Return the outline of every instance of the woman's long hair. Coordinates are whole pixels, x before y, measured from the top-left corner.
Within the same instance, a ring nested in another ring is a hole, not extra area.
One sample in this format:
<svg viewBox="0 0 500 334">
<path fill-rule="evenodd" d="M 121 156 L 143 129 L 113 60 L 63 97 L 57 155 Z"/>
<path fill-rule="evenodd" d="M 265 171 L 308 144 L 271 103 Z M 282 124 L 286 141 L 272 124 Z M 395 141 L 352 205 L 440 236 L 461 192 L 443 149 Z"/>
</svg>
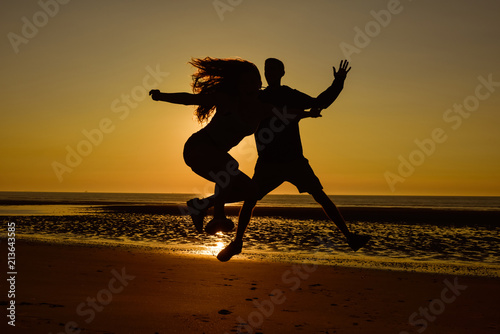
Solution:
<svg viewBox="0 0 500 334">
<path fill-rule="evenodd" d="M 236 95 L 238 92 L 238 80 L 242 73 L 253 71 L 259 72 L 256 66 L 251 62 L 241 59 L 222 59 L 206 57 L 202 59 L 192 59 L 189 63 L 197 68 L 197 72 L 192 76 L 193 80 L 192 87 L 195 94 L 207 94 L 219 92 L 223 92 L 229 95 Z M 213 105 L 199 105 L 195 111 L 195 115 L 200 123 L 207 122 L 217 106 Z"/>
</svg>

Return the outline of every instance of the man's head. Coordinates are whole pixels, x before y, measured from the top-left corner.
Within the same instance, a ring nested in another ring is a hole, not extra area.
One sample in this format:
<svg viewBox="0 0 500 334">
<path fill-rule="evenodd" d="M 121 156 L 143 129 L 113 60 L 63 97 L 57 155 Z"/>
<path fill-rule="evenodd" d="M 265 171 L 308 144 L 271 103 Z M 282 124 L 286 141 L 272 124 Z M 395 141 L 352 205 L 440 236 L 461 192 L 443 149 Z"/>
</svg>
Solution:
<svg viewBox="0 0 500 334">
<path fill-rule="evenodd" d="M 275 58 L 268 58 L 265 62 L 265 76 L 269 86 L 273 86 L 278 85 L 278 87 L 281 83 L 281 79 L 284 75 L 285 74 L 284 63 L 279 60 Z"/>
</svg>

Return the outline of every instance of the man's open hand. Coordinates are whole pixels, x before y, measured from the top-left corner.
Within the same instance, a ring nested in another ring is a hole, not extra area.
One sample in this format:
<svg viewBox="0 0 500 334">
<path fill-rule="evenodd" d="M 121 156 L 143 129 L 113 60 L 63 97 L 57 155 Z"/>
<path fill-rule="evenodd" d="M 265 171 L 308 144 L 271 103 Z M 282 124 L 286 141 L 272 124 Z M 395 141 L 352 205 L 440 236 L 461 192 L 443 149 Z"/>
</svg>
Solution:
<svg viewBox="0 0 500 334">
<path fill-rule="evenodd" d="M 348 67 L 349 63 L 347 60 L 341 60 L 338 72 L 337 72 L 335 67 L 333 67 L 333 70 L 335 79 L 345 79 L 347 75 L 347 74 L 351 69 L 351 67 Z"/>
</svg>

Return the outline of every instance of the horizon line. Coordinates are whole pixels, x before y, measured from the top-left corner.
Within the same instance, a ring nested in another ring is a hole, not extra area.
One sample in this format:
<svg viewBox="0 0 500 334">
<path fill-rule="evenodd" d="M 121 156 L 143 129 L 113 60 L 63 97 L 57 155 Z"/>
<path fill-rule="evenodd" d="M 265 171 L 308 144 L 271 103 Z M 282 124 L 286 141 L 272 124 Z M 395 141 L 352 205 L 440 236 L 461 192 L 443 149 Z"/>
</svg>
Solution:
<svg viewBox="0 0 500 334">
<path fill-rule="evenodd" d="M 27 190 L 0 190 L 0 193 L 56 193 L 65 194 L 63 193 L 72 194 L 143 194 L 147 194 L 151 195 L 155 194 L 159 195 L 163 194 L 165 195 L 169 194 L 182 195 L 198 195 L 197 193 L 181 192 L 127 192 L 105 191 L 49 191 Z M 500 195 L 468 195 L 446 194 L 374 194 L 326 194 L 329 196 L 359 196 L 388 197 L 435 197 L 500 197 Z M 307 193 L 271 193 L 267 195 L 276 196 L 312 196 Z"/>
</svg>

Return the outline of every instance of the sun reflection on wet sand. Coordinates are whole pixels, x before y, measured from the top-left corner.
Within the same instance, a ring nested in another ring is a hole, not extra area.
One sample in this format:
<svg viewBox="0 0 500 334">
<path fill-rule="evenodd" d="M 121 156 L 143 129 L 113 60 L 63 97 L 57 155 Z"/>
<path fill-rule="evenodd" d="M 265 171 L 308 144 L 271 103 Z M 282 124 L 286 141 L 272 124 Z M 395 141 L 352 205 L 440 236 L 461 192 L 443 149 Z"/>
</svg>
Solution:
<svg viewBox="0 0 500 334">
<path fill-rule="evenodd" d="M 221 232 L 216 232 L 215 236 L 210 237 L 213 239 L 208 242 L 207 242 L 196 251 L 197 254 L 202 255 L 206 255 L 217 256 L 218 253 L 225 247 L 228 242 L 227 242 L 222 238 L 227 237 Z"/>
<path fill-rule="evenodd" d="M 206 246 L 206 254 L 208 255 L 212 255 L 217 256 L 218 253 L 225 247 L 225 243 L 222 241 L 217 241 L 217 242 L 213 244 L 208 244 L 210 245 Z M 219 231 L 218 233 L 220 233 Z M 222 236 L 222 233 L 221 234 Z"/>
</svg>

